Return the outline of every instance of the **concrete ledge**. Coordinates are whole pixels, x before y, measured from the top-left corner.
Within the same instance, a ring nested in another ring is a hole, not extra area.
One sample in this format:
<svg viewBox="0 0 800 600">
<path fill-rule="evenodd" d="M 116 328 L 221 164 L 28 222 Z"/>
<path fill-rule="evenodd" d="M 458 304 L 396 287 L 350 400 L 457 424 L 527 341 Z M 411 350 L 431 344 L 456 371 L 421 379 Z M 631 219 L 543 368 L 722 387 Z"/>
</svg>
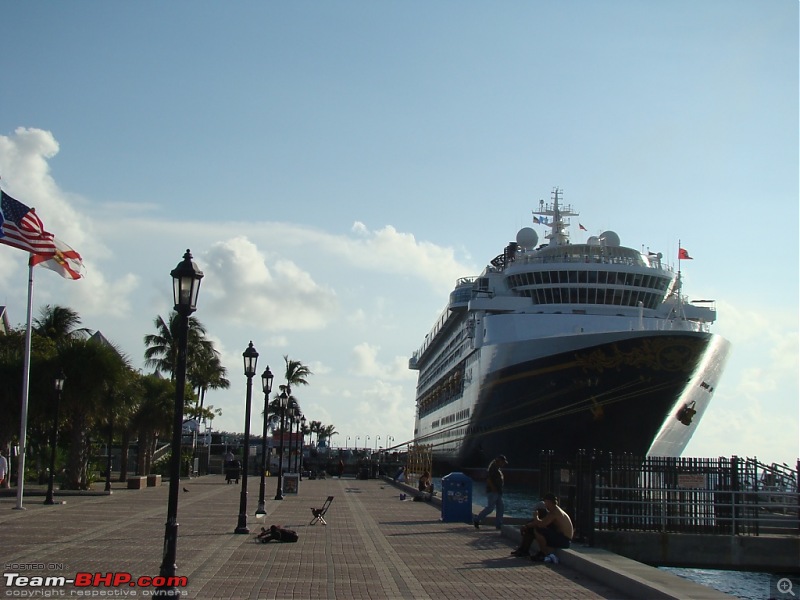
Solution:
<svg viewBox="0 0 800 600">
<path fill-rule="evenodd" d="M 141 489 L 147 486 L 147 476 L 129 476 L 127 479 L 127 489 Z"/>
<path fill-rule="evenodd" d="M 715 600 L 730 599 L 734 597 L 693 582 L 650 566 L 603 549 L 573 545 L 570 549 L 556 551 L 561 563 L 630 597 L 658 600 Z M 517 525 L 503 525 L 502 536 L 510 538 L 517 546 L 521 541 L 521 534 Z M 532 551 L 538 547 L 534 541 Z"/>
<path fill-rule="evenodd" d="M 147 476 L 147 487 L 153 487 L 160 486 L 162 482 L 162 475 L 158 474 L 151 474 Z"/>
</svg>

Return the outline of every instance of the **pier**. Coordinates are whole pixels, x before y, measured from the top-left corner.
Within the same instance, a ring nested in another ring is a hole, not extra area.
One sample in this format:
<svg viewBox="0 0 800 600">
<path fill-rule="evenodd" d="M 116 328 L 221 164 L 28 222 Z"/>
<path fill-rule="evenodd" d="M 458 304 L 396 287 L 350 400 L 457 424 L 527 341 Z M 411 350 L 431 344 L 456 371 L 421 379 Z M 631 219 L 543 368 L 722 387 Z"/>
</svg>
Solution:
<svg viewBox="0 0 800 600">
<path fill-rule="evenodd" d="M 267 515 L 261 524 L 254 517 L 258 495 L 250 494 L 248 508 L 249 534 L 235 534 L 239 503 L 239 486 L 226 485 L 223 475 L 208 475 L 182 481 L 178 514 L 177 575 L 186 578 L 186 587 L 179 588 L 184 598 L 276 599 L 495 598 L 501 597 L 576 598 L 725 598 L 723 594 L 613 554 L 586 547 L 565 551 L 560 565 L 550 565 L 512 557 L 514 525 L 506 525 L 501 533 L 488 526 L 476 531 L 471 524 L 441 522 L 437 503 L 400 500 L 402 489 L 383 479 L 326 478 L 300 481 L 297 494 L 287 494 L 283 501 L 266 500 Z M 111 493 L 56 493 L 56 500 L 67 504 L 43 505 L 44 491 L 33 486 L 26 488 L 23 510 L 14 510 L 14 495 L 0 496 L 0 527 L 4 534 L 0 554 L 6 571 L 26 577 L 75 577 L 76 573 L 155 578 L 159 573 L 168 490 L 167 484 L 133 489 L 115 482 Z M 111 581 L 96 588 L 77 588 L 72 584 L 52 587 L 53 595 L 130 595 L 146 595 L 153 590 L 121 585 L 114 588 Z M 255 533 L 273 523 L 298 531 L 298 543 L 254 543 Z M 326 516 L 328 525 L 311 525 L 311 507 L 319 507 L 328 495 L 335 497 Z M 19 580 L 5 577 L 0 586 L 7 597 L 33 591 L 32 587 L 14 587 Z M 275 491 L 276 477 L 267 478 L 268 489 Z"/>
</svg>

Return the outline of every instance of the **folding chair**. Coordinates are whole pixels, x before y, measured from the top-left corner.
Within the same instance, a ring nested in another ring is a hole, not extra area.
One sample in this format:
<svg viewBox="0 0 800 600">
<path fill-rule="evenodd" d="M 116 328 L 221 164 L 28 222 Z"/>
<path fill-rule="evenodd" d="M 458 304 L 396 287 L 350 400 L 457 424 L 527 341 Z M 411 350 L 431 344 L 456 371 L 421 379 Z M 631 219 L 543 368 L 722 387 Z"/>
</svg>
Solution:
<svg viewBox="0 0 800 600">
<path fill-rule="evenodd" d="M 324 517 L 334 498 L 334 496 L 328 496 L 326 500 L 321 508 L 311 508 L 312 513 L 314 517 L 308 525 L 313 525 L 319 522 L 324 525 L 328 525 Z"/>
</svg>

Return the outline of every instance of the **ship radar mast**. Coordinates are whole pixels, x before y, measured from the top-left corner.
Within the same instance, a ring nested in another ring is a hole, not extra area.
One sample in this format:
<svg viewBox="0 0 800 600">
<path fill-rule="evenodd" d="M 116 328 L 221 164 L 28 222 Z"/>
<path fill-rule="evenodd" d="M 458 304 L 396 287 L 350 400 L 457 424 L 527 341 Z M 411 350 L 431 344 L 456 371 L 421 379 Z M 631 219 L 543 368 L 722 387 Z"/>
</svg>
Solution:
<svg viewBox="0 0 800 600">
<path fill-rule="evenodd" d="M 569 221 L 565 221 L 563 217 L 578 216 L 579 213 L 573 212 L 571 205 L 560 206 L 560 200 L 564 191 L 556 187 L 552 190 L 551 197 L 552 202 L 546 204 L 544 200 L 540 200 L 538 211 L 532 211 L 534 215 L 545 217 L 541 220 L 534 216 L 534 222 L 545 224 L 550 227 L 550 232 L 545 235 L 545 239 L 549 239 L 549 246 L 557 246 L 569 244 L 569 234 L 566 228 L 570 225 Z"/>
</svg>

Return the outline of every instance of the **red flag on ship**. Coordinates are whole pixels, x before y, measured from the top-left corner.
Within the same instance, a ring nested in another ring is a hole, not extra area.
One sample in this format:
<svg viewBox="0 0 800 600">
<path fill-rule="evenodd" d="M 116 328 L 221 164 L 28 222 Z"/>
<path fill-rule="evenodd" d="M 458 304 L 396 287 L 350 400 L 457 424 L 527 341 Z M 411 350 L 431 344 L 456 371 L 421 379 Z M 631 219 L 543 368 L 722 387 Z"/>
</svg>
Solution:
<svg viewBox="0 0 800 600">
<path fill-rule="evenodd" d="M 681 260 L 691 260 L 693 259 L 689 254 L 687 250 L 681 247 L 680 249 L 679 247 L 678 259 Z"/>
<path fill-rule="evenodd" d="M 579 224 L 579 229 L 584 231 L 588 231 L 587 230 L 580 222 Z"/>
</svg>

